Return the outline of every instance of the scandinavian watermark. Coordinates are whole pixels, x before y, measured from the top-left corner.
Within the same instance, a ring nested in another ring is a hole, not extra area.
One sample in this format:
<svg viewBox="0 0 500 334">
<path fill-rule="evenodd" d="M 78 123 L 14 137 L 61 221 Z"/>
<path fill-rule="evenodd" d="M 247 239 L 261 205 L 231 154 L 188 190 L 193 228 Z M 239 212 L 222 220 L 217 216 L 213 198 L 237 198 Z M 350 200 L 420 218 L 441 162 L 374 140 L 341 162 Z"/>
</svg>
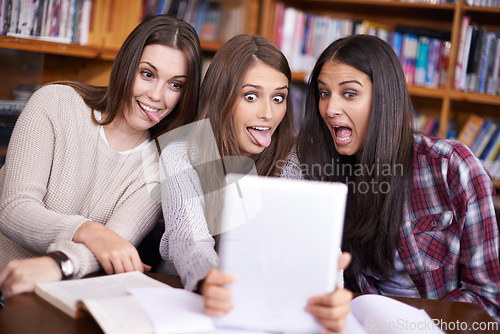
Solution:
<svg viewBox="0 0 500 334">
<path fill-rule="evenodd" d="M 364 194 L 370 193 L 375 194 L 381 193 L 386 195 L 390 190 L 391 184 L 387 181 L 377 181 L 375 176 L 384 177 L 384 178 L 398 176 L 403 176 L 405 167 L 401 164 L 387 164 L 377 162 L 373 164 L 363 164 L 359 163 L 353 164 L 342 164 L 339 159 L 337 159 L 325 164 L 300 164 L 301 177 L 313 176 L 322 180 L 327 180 L 333 177 L 340 181 L 344 181 L 352 192 Z M 279 160 L 276 165 L 280 170 L 284 169 L 288 161 L 284 160 Z M 357 178 L 361 177 L 365 177 L 363 181 L 354 181 L 353 177 Z M 365 180 L 372 178 L 369 182 Z"/>
</svg>

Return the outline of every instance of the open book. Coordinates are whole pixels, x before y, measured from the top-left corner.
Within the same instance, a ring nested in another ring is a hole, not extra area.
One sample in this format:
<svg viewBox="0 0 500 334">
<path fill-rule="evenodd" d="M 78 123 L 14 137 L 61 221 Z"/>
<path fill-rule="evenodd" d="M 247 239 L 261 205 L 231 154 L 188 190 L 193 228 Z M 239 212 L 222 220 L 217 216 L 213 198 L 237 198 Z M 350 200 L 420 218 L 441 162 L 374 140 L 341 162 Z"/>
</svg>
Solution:
<svg viewBox="0 0 500 334">
<path fill-rule="evenodd" d="M 362 334 L 366 333 L 389 334 L 411 333 L 420 334 L 439 334 L 444 333 L 434 322 L 424 310 L 418 309 L 409 305 L 386 296 L 369 294 L 356 297 L 350 302 L 351 312 L 348 316 L 346 326 L 344 330 L 345 333 L 357 333 Z"/>
<path fill-rule="evenodd" d="M 128 289 L 150 287 L 173 289 L 169 286 L 140 272 L 136 271 L 127 273 L 72 280 L 42 283 L 38 283 L 35 288 L 35 293 L 43 299 L 73 318 L 79 318 L 91 314 L 105 333 L 153 333 L 154 331 L 148 316 L 134 297 L 128 293 Z"/>
</svg>

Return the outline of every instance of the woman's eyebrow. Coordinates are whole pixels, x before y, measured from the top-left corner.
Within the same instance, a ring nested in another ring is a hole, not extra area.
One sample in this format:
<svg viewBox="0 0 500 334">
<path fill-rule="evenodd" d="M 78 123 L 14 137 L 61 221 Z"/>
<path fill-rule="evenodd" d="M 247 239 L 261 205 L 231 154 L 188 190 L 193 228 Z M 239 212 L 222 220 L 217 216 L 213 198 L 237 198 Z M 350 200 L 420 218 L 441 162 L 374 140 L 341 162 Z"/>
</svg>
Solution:
<svg viewBox="0 0 500 334">
<path fill-rule="evenodd" d="M 157 73 L 158 71 L 158 70 L 154 65 L 147 61 L 142 61 L 141 64 L 146 64 L 153 68 Z M 176 75 L 172 76 L 172 79 L 185 78 L 187 78 L 187 75 L 181 74 L 183 75 Z"/>
<path fill-rule="evenodd" d="M 248 87 L 250 87 L 261 90 L 264 88 L 262 86 L 253 84 L 245 84 L 241 87 L 243 88 Z M 284 89 L 288 90 L 288 85 L 284 85 L 286 86 L 278 87 L 274 90 L 284 90 Z"/>
<path fill-rule="evenodd" d="M 354 83 L 360 85 L 362 88 L 363 86 L 359 81 L 355 80 L 345 80 L 347 81 L 343 81 L 339 83 L 339 85 L 343 85 L 351 83 Z M 318 80 L 318 84 L 321 84 L 326 85 L 326 83 L 320 80 Z"/>
</svg>

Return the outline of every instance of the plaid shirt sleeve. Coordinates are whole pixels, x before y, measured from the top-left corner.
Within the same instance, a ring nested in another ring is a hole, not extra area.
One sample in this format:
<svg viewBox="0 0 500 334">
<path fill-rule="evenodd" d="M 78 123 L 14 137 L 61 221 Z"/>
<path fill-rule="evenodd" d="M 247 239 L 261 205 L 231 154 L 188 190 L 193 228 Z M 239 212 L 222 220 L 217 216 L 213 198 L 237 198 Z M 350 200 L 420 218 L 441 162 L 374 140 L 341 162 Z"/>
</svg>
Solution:
<svg viewBox="0 0 500 334">
<path fill-rule="evenodd" d="M 482 306 L 498 321 L 500 320 L 500 273 L 499 250 L 499 233 L 493 203 L 495 191 L 489 175 L 480 162 L 465 145 L 460 143 L 421 136 L 416 142 L 413 188 L 410 192 L 406 216 L 412 218 L 402 223 L 399 248 L 400 256 L 423 298 L 444 299 L 476 303 Z"/>
<path fill-rule="evenodd" d="M 499 233 L 493 203 L 493 199 L 495 191 L 489 175 L 480 162 L 465 145 L 455 142 L 418 135 L 416 139 L 414 161 L 413 186 L 407 194 L 404 217 L 400 230 L 400 238 L 397 246 L 400 257 L 422 298 L 450 300 L 477 303 L 498 321 L 500 321 L 500 284 Z M 361 274 L 358 279 L 361 290 L 366 293 L 377 293 L 376 282 Z"/>
</svg>

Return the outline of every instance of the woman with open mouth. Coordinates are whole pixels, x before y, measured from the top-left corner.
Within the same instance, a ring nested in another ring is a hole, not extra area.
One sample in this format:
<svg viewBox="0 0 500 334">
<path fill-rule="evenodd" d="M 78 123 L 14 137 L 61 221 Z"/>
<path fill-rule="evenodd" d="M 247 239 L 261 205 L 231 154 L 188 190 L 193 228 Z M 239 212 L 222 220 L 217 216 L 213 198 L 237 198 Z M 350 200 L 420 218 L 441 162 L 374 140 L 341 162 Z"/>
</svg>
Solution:
<svg viewBox="0 0 500 334">
<path fill-rule="evenodd" d="M 279 176 L 280 168 L 278 162 L 284 160 L 292 146 L 294 136 L 290 94 L 291 72 L 286 58 L 271 42 L 261 36 L 238 35 L 229 40 L 215 55 L 203 80 L 198 121 L 191 127 L 187 127 L 184 135 L 172 136 L 162 153 L 160 168 L 165 178 L 162 182 L 162 205 L 165 222 L 165 231 L 160 246 L 163 259 L 170 263 L 172 272 L 178 272 L 186 289 L 199 291 L 203 294 L 206 313 L 212 316 L 222 316 L 231 310 L 230 292 L 226 286 L 234 279 L 231 275 L 222 274 L 217 268 L 218 260 L 216 249 L 217 235 L 222 232 L 219 227 L 219 214 L 222 203 L 222 191 L 224 175 L 229 172 L 246 174 L 252 173 L 264 176 Z M 352 294 L 345 289 L 340 288 L 329 294 L 310 301 L 309 311 L 325 328 L 333 333 L 341 329 L 349 310 L 348 302 L 352 299 Z"/>
<path fill-rule="evenodd" d="M 415 132 L 412 123 L 412 105 L 401 64 L 390 45 L 377 37 L 366 35 L 354 35 L 334 41 L 320 56 L 311 75 L 307 94 L 305 120 L 299 136 L 297 148 L 284 168 L 282 176 L 347 183 L 349 191 L 343 240 L 343 250 L 352 254 L 352 263 L 346 270 L 346 285 L 355 291 L 405 297 L 451 300 L 478 304 L 500 322 L 500 284 L 499 235 L 493 202 L 494 188 L 490 177 L 481 163 L 465 145 L 455 141 L 430 137 Z"/>
</svg>

